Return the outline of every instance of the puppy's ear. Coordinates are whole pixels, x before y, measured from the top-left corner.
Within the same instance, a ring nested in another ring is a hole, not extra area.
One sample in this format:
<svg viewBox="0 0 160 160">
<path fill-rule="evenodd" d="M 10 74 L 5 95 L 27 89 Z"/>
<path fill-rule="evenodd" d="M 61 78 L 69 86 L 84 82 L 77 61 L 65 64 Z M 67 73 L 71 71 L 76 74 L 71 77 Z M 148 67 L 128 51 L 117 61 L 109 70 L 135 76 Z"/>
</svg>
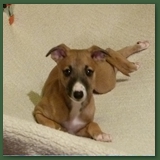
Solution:
<svg viewBox="0 0 160 160">
<path fill-rule="evenodd" d="M 101 47 L 95 46 L 90 47 L 88 50 L 91 54 L 91 57 L 96 61 L 105 61 L 108 54 L 109 53 L 105 50 L 100 48 Z"/>
<path fill-rule="evenodd" d="M 51 58 L 56 62 L 58 63 L 59 61 L 67 56 L 67 52 L 69 49 L 65 44 L 61 44 L 51 49 L 46 55 L 46 57 L 50 55 L 51 53 Z"/>
</svg>

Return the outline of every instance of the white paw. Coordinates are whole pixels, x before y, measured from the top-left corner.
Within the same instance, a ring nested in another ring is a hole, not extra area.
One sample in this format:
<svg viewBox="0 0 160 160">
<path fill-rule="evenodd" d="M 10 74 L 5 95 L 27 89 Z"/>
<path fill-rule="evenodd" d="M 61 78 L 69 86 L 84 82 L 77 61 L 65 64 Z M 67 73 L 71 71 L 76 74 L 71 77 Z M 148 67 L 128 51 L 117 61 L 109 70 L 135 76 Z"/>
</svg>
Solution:
<svg viewBox="0 0 160 160">
<path fill-rule="evenodd" d="M 139 44 L 141 48 L 141 50 L 142 50 L 146 49 L 150 46 L 149 41 L 138 41 L 137 44 Z"/>
<path fill-rule="evenodd" d="M 138 62 L 133 63 L 135 64 L 136 68 L 137 71 L 140 67 L 140 63 Z"/>
<path fill-rule="evenodd" d="M 112 142 L 112 138 L 110 134 L 102 133 L 98 135 L 93 138 L 98 141 L 108 142 Z"/>
</svg>

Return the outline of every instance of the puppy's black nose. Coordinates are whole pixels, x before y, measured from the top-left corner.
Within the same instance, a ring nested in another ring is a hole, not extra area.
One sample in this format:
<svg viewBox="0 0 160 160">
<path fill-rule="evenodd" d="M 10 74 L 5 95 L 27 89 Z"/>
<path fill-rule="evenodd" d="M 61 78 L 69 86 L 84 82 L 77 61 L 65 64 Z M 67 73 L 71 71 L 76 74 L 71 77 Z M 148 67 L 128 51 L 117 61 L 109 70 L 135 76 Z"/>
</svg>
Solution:
<svg viewBox="0 0 160 160">
<path fill-rule="evenodd" d="M 80 100 L 83 96 L 83 92 L 81 91 L 75 91 L 73 95 L 75 99 Z"/>
</svg>

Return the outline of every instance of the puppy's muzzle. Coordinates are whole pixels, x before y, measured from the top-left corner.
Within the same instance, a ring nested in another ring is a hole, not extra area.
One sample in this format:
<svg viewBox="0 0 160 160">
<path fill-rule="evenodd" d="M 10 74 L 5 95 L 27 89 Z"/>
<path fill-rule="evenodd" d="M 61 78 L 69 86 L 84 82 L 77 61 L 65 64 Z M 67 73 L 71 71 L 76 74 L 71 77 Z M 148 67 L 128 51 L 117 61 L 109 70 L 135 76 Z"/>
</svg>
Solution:
<svg viewBox="0 0 160 160">
<path fill-rule="evenodd" d="M 86 88 L 85 87 L 81 82 L 77 82 L 73 85 L 71 98 L 76 101 L 82 102 L 85 101 L 85 100 L 87 96 Z"/>
</svg>

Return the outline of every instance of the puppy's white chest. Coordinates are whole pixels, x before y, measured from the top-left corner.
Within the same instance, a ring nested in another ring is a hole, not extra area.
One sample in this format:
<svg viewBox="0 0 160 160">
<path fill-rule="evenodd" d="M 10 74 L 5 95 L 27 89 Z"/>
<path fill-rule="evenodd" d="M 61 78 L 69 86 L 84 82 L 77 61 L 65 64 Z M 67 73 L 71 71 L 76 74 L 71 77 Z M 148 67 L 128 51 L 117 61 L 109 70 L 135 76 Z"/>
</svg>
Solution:
<svg viewBox="0 0 160 160">
<path fill-rule="evenodd" d="M 81 104 L 82 103 L 72 102 L 72 109 L 70 113 L 69 120 L 64 123 L 65 128 L 69 131 L 68 132 L 73 134 L 86 125 L 86 123 L 80 119 L 79 114 L 80 116 L 80 112 Z"/>
<path fill-rule="evenodd" d="M 81 119 L 80 121 L 80 118 L 78 116 L 76 117 L 72 120 L 69 122 L 70 126 L 69 128 L 73 129 L 73 131 L 76 127 L 76 129 L 79 128 L 85 124 Z"/>
</svg>

